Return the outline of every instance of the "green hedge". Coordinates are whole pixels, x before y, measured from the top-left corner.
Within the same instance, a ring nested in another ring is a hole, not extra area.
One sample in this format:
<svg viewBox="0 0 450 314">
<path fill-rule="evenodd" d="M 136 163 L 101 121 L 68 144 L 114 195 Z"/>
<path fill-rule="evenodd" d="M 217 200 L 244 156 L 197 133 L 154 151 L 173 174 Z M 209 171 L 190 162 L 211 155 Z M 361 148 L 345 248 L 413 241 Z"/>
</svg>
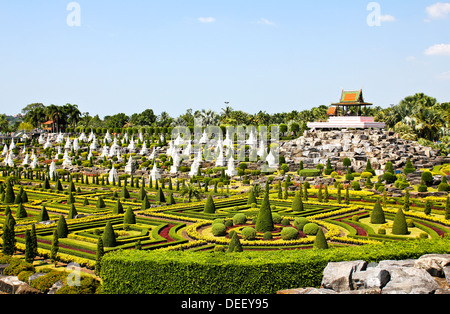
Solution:
<svg viewBox="0 0 450 314">
<path fill-rule="evenodd" d="M 103 257 L 101 276 L 103 280 L 103 289 L 105 293 L 114 294 L 272 294 L 284 289 L 304 287 L 317 287 L 321 285 L 323 271 L 329 262 L 364 260 L 368 262 L 378 262 L 382 260 L 396 260 L 417 258 L 425 254 L 437 253 L 444 254 L 450 253 L 450 238 L 445 239 L 397 242 L 387 242 L 382 245 L 372 245 L 324 250 L 264 251 L 249 251 L 241 253 L 188 252 L 156 252 L 134 251 L 118 251 L 107 254 Z"/>
</svg>

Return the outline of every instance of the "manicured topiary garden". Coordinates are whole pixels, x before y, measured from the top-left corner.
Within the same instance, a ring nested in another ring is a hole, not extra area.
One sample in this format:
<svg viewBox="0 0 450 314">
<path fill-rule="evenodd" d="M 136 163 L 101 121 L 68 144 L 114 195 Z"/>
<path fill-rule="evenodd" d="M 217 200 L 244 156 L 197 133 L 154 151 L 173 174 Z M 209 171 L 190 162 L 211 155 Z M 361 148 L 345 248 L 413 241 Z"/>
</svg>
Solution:
<svg viewBox="0 0 450 314">
<path fill-rule="evenodd" d="M 87 272 L 95 273 L 107 282 L 107 292 L 115 292 L 109 281 L 128 256 L 155 255 L 159 261 L 161 255 L 173 251 L 182 251 L 214 260 L 231 260 L 241 264 L 240 258 L 232 254 L 255 254 L 255 259 L 267 264 L 265 254 L 297 251 L 326 256 L 322 251 L 371 246 L 382 251 L 381 244 L 404 245 L 410 248 L 422 241 L 440 241 L 450 233 L 450 204 L 445 173 L 438 187 L 433 185 L 434 176 L 424 171 L 419 185 L 411 185 L 403 174 L 417 171 L 409 161 L 402 174 L 394 175 L 390 165 L 383 175 L 375 176 L 369 162 L 364 173 L 354 173 L 346 162 L 347 174 L 333 170 L 330 162 L 321 169 L 286 169 L 263 173 L 236 166 L 244 175 L 231 177 L 225 174 L 226 167 L 203 167 L 192 176 L 184 174 L 170 175 L 171 164 L 163 150 L 150 161 L 143 157 L 137 159 L 135 153 L 123 154 L 138 170 L 131 175 L 124 173 L 123 164 L 116 165 L 120 175 L 111 176 L 114 168 L 106 158 L 94 153 L 89 163 L 73 171 L 58 169 L 53 176 L 49 166 L 40 166 L 33 169 L 18 166 L 0 168 L 0 245 L 5 256 L 17 255 L 33 266 L 46 261 L 51 264 L 76 262 Z M 36 154 L 55 157 L 55 152 L 36 143 Z M 163 177 L 150 177 L 146 166 L 159 167 Z M 402 187 L 401 194 L 387 193 L 385 187 L 394 185 Z M 276 273 L 282 272 L 288 267 L 286 261 Z M 157 141 L 148 139 L 148 147 L 153 147 Z M 83 148 L 72 156 L 82 158 Z M 179 252 L 168 257 L 174 258 L 183 254 Z"/>
</svg>

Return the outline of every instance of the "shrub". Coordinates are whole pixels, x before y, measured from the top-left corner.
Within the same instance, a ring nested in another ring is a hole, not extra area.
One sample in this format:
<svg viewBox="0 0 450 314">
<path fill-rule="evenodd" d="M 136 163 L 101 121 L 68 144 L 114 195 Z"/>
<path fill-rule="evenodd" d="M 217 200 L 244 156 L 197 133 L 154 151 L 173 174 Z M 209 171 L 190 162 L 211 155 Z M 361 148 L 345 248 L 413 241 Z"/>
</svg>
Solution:
<svg viewBox="0 0 450 314">
<path fill-rule="evenodd" d="M 226 226 L 224 224 L 220 223 L 216 223 L 212 225 L 212 234 L 217 237 L 221 237 L 226 235 Z"/>
<path fill-rule="evenodd" d="M 361 189 L 360 182 L 356 181 L 352 181 L 354 182 L 351 182 L 351 188 L 356 191 L 360 191 Z"/>
<path fill-rule="evenodd" d="M 442 180 L 438 187 L 438 191 L 442 192 L 446 192 L 450 191 L 450 187 L 448 183 L 447 184 L 447 180 L 445 174 L 442 178 Z"/>
<path fill-rule="evenodd" d="M 393 230 L 392 228 L 392 233 L 396 235 L 408 235 L 409 233 L 405 217 L 402 209 L 399 209 L 394 219 Z"/>
<path fill-rule="evenodd" d="M 418 187 L 418 192 L 423 192 L 421 193 L 428 192 L 428 188 L 426 184 L 425 184 L 423 180 L 422 180 L 420 185 Z"/>
<path fill-rule="evenodd" d="M 263 238 L 265 240 L 272 240 L 273 238 L 273 236 L 271 232 L 265 232 Z"/>
<path fill-rule="evenodd" d="M 281 233 L 281 237 L 282 239 L 287 241 L 290 240 L 294 240 L 298 238 L 299 232 L 298 230 L 292 227 L 286 227 L 282 229 Z"/>
<path fill-rule="evenodd" d="M 299 217 L 295 219 L 294 223 L 294 227 L 298 228 L 298 230 L 303 231 L 305 225 L 309 223 L 309 220 L 307 218 L 301 217 Z"/>
<path fill-rule="evenodd" d="M 317 177 L 321 175 L 321 170 L 317 169 L 302 169 L 304 170 L 299 170 L 298 174 L 302 177 Z"/>
<path fill-rule="evenodd" d="M 251 227 L 245 227 L 241 232 L 242 236 L 244 240 L 250 240 L 248 241 L 255 240 L 256 238 L 256 236 L 257 234 L 255 229 Z"/>
<path fill-rule="evenodd" d="M 384 181 L 389 184 L 392 183 L 393 183 L 397 180 L 397 176 L 390 172 L 385 172 L 387 173 L 384 173 L 382 178 L 383 180 Z"/>
<path fill-rule="evenodd" d="M 114 247 L 116 244 L 116 237 L 110 221 L 108 221 L 105 228 L 102 239 L 103 241 L 104 247 Z"/>
<path fill-rule="evenodd" d="M 296 193 L 296 194 L 292 203 L 292 209 L 295 213 L 296 212 L 304 211 L 304 205 L 300 193 Z"/>
<path fill-rule="evenodd" d="M 66 221 L 63 215 L 61 215 L 58 222 L 57 227 L 57 231 L 59 239 L 60 238 L 67 238 L 69 232 Z"/>
<path fill-rule="evenodd" d="M 422 173 L 421 178 L 428 187 L 433 181 L 433 176 L 431 172 L 430 171 L 426 171 Z"/>
<path fill-rule="evenodd" d="M 449 239 L 431 239 L 421 241 L 389 242 L 384 245 L 377 244 L 352 247 L 345 247 L 338 250 L 294 250 L 288 252 L 279 250 L 262 252 L 254 251 L 247 251 L 240 254 L 212 254 L 208 252 L 152 252 L 132 250 L 117 251 L 106 254 L 102 260 L 101 278 L 103 279 L 103 293 L 108 294 L 247 294 L 273 294 L 280 290 L 301 287 L 320 287 L 323 277 L 323 272 L 329 262 L 336 262 L 362 260 L 368 262 L 379 262 L 383 260 L 399 260 L 409 258 L 413 259 L 428 254 L 447 254 L 450 243 Z M 294 270 L 296 275 L 292 276 Z"/>
<path fill-rule="evenodd" d="M 320 227 L 319 230 L 318 230 L 314 244 L 314 248 L 319 249 L 328 249 L 328 245 L 323 231 Z"/>
<path fill-rule="evenodd" d="M 282 220 L 281 214 L 280 216 L 278 213 L 272 213 L 272 219 L 274 224 L 280 224 Z"/>
<path fill-rule="evenodd" d="M 210 214 L 214 214 L 216 210 L 215 205 L 213 199 L 211 195 L 209 195 L 204 208 L 204 212 Z"/>
<path fill-rule="evenodd" d="M 303 232 L 307 235 L 313 236 L 317 235 L 318 229 L 319 231 L 319 226 L 317 224 L 313 223 L 307 223 L 303 228 Z"/>
<path fill-rule="evenodd" d="M 124 219 L 124 224 L 136 224 L 136 218 L 134 213 L 131 207 L 128 207 L 128 208 L 125 214 Z"/>
<path fill-rule="evenodd" d="M 233 217 L 233 224 L 236 225 L 242 225 L 246 223 L 247 221 L 247 216 L 245 214 L 241 213 L 237 214 Z"/>
<path fill-rule="evenodd" d="M 274 229 L 272 217 L 272 213 L 270 208 L 269 195 L 270 194 L 266 193 L 262 202 L 258 216 L 256 224 L 256 229 L 258 232 L 262 232 L 271 231 Z"/>
<path fill-rule="evenodd" d="M 380 203 L 380 200 L 378 199 L 375 205 L 371 215 L 371 223 L 374 224 L 385 224 L 386 222 L 384 212 Z"/>
<path fill-rule="evenodd" d="M 384 228 L 379 228 L 378 230 L 378 234 L 381 235 L 386 235 L 386 229 Z"/>
<path fill-rule="evenodd" d="M 361 174 L 361 178 L 366 178 L 366 179 L 368 178 L 372 178 L 373 176 L 374 175 L 370 172 L 364 172 Z"/>
<path fill-rule="evenodd" d="M 416 170 L 413 165 L 410 158 L 407 161 L 407 162 L 403 171 L 403 172 L 406 176 L 407 174 L 415 172 Z"/>
</svg>

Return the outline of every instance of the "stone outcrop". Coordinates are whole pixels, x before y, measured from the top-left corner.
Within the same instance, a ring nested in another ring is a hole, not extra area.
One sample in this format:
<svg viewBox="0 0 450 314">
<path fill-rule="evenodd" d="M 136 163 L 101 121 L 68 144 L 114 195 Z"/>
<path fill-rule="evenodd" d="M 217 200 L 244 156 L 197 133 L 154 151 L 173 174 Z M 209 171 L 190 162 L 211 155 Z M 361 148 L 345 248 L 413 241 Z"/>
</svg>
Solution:
<svg viewBox="0 0 450 314">
<path fill-rule="evenodd" d="M 450 294 L 450 255 L 433 254 L 423 256 L 416 260 L 390 261 L 384 261 L 368 264 L 364 261 L 359 261 L 331 263 L 324 269 L 322 284 L 320 288 L 303 288 L 280 291 L 279 294 Z"/>
<path fill-rule="evenodd" d="M 304 135 L 298 139 L 282 143 L 280 149 L 280 153 L 285 156 L 287 163 L 298 164 L 303 161 L 305 168 L 314 168 L 319 164 L 325 165 L 329 158 L 334 168 L 343 169 L 342 162 L 344 158 L 350 158 L 354 171 L 361 172 L 365 169 L 368 160 L 370 160 L 373 169 L 381 174 L 384 167 L 388 161 L 392 162 L 395 169 L 404 167 L 409 157 L 416 169 L 425 168 L 431 168 L 436 165 L 450 162 L 450 158 L 442 156 L 438 150 L 434 150 L 428 147 L 421 146 L 416 142 L 401 139 L 398 134 L 382 130 L 344 130 L 336 131 L 305 131 Z"/>
</svg>

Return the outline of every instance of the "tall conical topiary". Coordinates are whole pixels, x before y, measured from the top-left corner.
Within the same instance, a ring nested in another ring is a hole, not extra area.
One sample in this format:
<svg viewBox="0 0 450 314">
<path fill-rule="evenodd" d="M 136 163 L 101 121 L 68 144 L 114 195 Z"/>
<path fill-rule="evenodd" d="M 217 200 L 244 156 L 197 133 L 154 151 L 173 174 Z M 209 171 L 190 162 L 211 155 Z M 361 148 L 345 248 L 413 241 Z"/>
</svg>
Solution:
<svg viewBox="0 0 450 314">
<path fill-rule="evenodd" d="M 136 224 L 136 218 L 134 213 L 131 207 L 128 207 L 128 208 L 125 214 L 124 219 L 124 224 Z"/>
<path fill-rule="evenodd" d="M 380 203 L 380 200 L 378 199 L 375 205 L 371 215 L 371 223 L 374 224 L 385 224 L 386 222 L 384 212 Z"/>
<path fill-rule="evenodd" d="M 228 253 L 239 252 L 243 252 L 243 249 L 238 235 L 236 231 L 235 233 L 234 231 L 232 239 L 228 248 Z"/>
<path fill-rule="evenodd" d="M 292 205 L 292 209 L 295 213 L 296 212 L 304 211 L 304 205 L 300 193 L 296 193 L 296 194 L 293 201 Z"/>
<path fill-rule="evenodd" d="M 216 210 L 215 205 L 213 199 L 211 195 L 209 195 L 204 208 L 204 213 L 213 214 L 214 214 Z"/>
<path fill-rule="evenodd" d="M 123 205 L 121 204 L 120 200 L 117 200 L 116 205 L 115 205 L 113 210 L 113 214 L 122 214 L 124 213 L 123 209 Z"/>
<path fill-rule="evenodd" d="M 270 194 L 266 193 L 262 202 L 258 216 L 255 228 L 256 228 L 257 232 L 262 232 L 273 231 L 274 227 L 272 215 L 271 208 L 270 209 L 269 195 Z"/>
<path fill-rule="evenodd" d="M 156 197 L 156 202 L 164 203 L 166 202 L 164 194 L 161 187 L 160 189 L 159 187 Z"/>
<path fill-rule="evenodd" d="M 45 206 L 43 206 L 38 217 L 38 218 L 37 222 L 41 222 L 50 220 L 49 217 L 48 213 Z"/>
<path fill-rule="evenodd" d="M 141 210 L 145 210 L 150 208 L 150 201 L 149 203 L 148 198 L 146 194 L 142 202 Z"/>
<path fill-rule="evenodd" d="M 322 229 L 320 227 L 319 230 L 316 236 L 316 238 L 314 244 L 314 248 L 319 249 L 328 249 L 328 246 L 327 241 Z"/>
<path fill-rule="evenodd" d="M 142 201 L 145 197 L 147 195 L 145 190 L 144 185 L 141 185 L 140 192 L 139 190 L 138 196 L 138 200 L 141 200 Z"/>
<path fill-rule="evenodd" d="M 120 195 L 122 198 L 126 198 L 126 199 L 130 198 L 130 195 L 128 190 L 125 184 L 122 189 L 122 191 Z"/>
<path fill-rule="evenodd" d="M 15 194 L 11 183 L 8 179 L 6 185 L 7 183 L 5 194 L 5 198 L 4 203 L 7 204 L 13 204 L 15 201 Z"/>
<path fill-rule="evenodd" d="M 399 209 L 394 219 L 392 233 L 396 235 L 408 235 L 409 233 L 407 224 L 405 216 L 402 209 Z"/>
<path fill-rule="evenodd" d="M 71 204 L 71 207 L 69 211 L 68 216 L 67 218 L 70 219 L 75 219 L 75 218 L 78 214 L 78 213 L 74 204 Z"/>
<path fill-rule="evenodd" d="M 100 195 L 97 200 L 97 204 L 96 205 L 97 209 L 101 209 L 106 207 L 106 206 L 102 197 Z"/>
<path fill-rule="evenodd" d="M 250 205 L 254 203 L 257 203 L 256 197 L 255 197 L 253 189 L 251 189 L 248 196 L 248 200 L 247 204 Z"/>
<path fill-rule="evenodd" d="M 65 218 L 61 215 L 58 222 L 57 227 L 57 231 L 59 239 L 60 238 L 67 238 L 69 232 Z"/>
<path fill-rule="evenodd" d="M 116 239 L 113 227 L 112 228 L 111 222 L 108 221 L 104 230 L 104 232 L 102 238 L 104 246 L 105 247 L 112 247 L 116 246 Z"/>
<path fill-rule="evenodd" d="M 27 218 L 28 215 L 27 212 L 24 207 L 22 203 L 20 203 L 17 210 L 16 214 L 16 218 L 20 219 L 23 218 Z"/>
</svg>

